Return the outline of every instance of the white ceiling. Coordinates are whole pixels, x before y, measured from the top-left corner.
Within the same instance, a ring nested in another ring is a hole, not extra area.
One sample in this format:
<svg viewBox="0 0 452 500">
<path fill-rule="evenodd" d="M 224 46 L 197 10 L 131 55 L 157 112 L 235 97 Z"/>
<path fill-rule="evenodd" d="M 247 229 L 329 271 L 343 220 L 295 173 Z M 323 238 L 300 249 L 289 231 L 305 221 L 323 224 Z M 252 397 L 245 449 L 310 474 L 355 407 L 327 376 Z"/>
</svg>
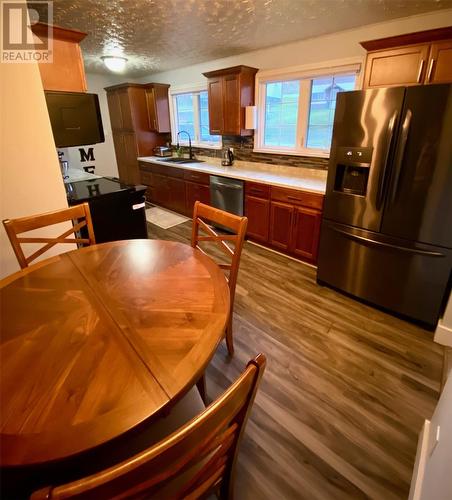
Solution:
<svg viewBox="0 0 452 500">
<path fill-rule="evenodd" d="M 126 74 L 132 76 L 139 76 L 233 55 L 257 49 L 312 37 L 392 19 L 452 7 L 452 0 L 99 0 L 54 0 L 54 24 L 79 30 L 89 33 L 82 43 L 86 72 L 108 73 L 100 60 L 100 56 L 122 52 L 129 60 Z"/>
</svg>

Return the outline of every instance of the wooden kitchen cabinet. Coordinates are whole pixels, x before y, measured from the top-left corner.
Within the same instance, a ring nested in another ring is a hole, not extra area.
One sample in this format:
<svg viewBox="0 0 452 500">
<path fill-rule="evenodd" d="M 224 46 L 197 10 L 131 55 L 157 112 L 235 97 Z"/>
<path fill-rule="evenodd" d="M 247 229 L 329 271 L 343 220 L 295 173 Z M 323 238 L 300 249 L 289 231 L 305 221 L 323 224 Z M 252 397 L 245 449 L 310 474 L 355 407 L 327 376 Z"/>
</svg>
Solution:
<svg viewBox="0 0 452 500">
<path fill-rule="evenodd" d="M 291 249 L 291 240 L 293 221 L 294 208 L 293 205 L 272 201 L 270 208 L 270 232 L 269 241 L 271 245 L 287 252 Z"/>
<path fill-rule="evenodd" d="M 131 132 L 113 131 L 113 139 L 118 168 L 118 174 L 121 181 L 127 184 L 140 184 L 140 177 L 136 165 L 138 153 L 137 150 L 135 133 Z"/>
<path fill-rule="evenodd" d="M 292 250 L 294 254 L 309 261 L 314 262 L 317 260 L 317 255 L 319 240 L 321 220 L 321 212 L 314 209 L 303 207 L 295 207 L 294 212 L 294 222 L 292 230 Z"/>
<path fill-rule="evenodd" d="M 148 187 L 146 194 L 147 201 L 190 217 L 193 215 L 194 202 L 199 201 L 206 204 L 210 204 L 210 175 L 205 173 L 145 162 L 140 162 L 140 182 Z"/>
<path fill-rule="evenodd" d="M 107 92 L 107 100 L 109 111 L 111 127 L 113 131 L 117 131 L 123 129 L 123 123 L 122 118 L 120 101 L 119 96 L 119 92 Z"/>
<path fill-rule="evenodd" d="M 452 83 L 452 28 L 448 27 L 403 35 L 383 39 L 361 42 L 361 44 L 368 52 L 366 62 L 363 88 L 372 88 L 433 83 Z"/>
<path fill-rule="evenodd" d="M 203 73 L 208 79 L 209 115 L 210 133 L 216 135 L 228 135 L 243 136 L 253 134 L 253 130 L 249 130 L 245 129 L 245 106 L 254 105 L 255 74 L 259 70 L 246 66 L 236 66 L 219 70 Z"/>
<path fill-rule="evenodd" d="M 168 94 L 169 85 L 163 84 L 152 83 L 150 84 L 146 84 L 146 97 L 148 114 L 149 128 L 152 131 L 159 133 L 168 133 L 171 131 L 170 124 L 169 99 Z"/>
<path fill-rule="evenodd" d="M 169 199 L 168 207 L 169 209 L 182 214 L 186 213 L 186 183 L 184 179 L 168 177 Z"/>
<path fill-rule="evenodd" d="M 210 133 L 214 135 L 221 135 L 223 132 L 223 90 L 222 92 L 223 81 L 222 77 L 210 78 L 208 84 L 208 100 Z"/>
<path fill-rule="evenodd" d="M 247 233 L 247 237 L 253 240 L 263 243 L 267 243 L 269 238 L 270 216 L 270 186 L 258 183 L 250 182 L 245 182 L 245 214 L 248 218 Z"/>
<path fill-rule="evenodd" d="M 448 41 L 432 44 L 430 54 L 426 79 L 426 83 L 448 83 L 452 82 L 452 40 L 446 40 Z"/>
<path fill-rule="evenodd" d="M 189 218 L 193 216 L 194 205 L 197 200 L 204 204 L 210 205 L 210 186 L 201 184 L 194 182 L 186 181 L 186 205 L 185 212 Z"/>
<path fill-rule="evenodd" d="M 114 143 L 120 181 L 130 184 L 136 184 L 140 182 L 140 177 L 137 156 L 149 156 L 153 154 L 153 149 L 157 146 L 166 144 L 167 136 L 150 130 L 146 93 L 147 85 L 126 83 L 105 88 L 106 92 Z"/>
<path fill-rule="evenodd" d="M 53 31 L 52 62 L 38 63 L 39 69 L 44 90 L 53 91 L 80 92 L 87 92 L 87 87 L 83 59 L 79 43 L 86 37 L 87 34 L 76 30 L 52 26 Z M 47 41 L 48 29 L 48 25 L 41 23 L 36 23 L 30 27 L 34 34 L 43 41 Z"/>
<path fill-rule="evenodd" d="M 321 220 L 324 196 L 320 194 L 273 186 L 271 190 L 269 237 L 269 244 L 275 248 L 306 261 L 315 264 L 317 259 Z"/>
<path fill-rule="evenodd" d="M 367 58 L 364 85 L 365 88 L 385 87 L 404 85 L 415 85 L 423 82 L 426 70 L 426 66 L 429 50 L 429 45 L 416 45 L 397 49 L 380 51 L 369 54 Z"/>
<path fill-rule="evenodd" d="M 270 211 L 270 201 L 252 196 L 245 196 L 245 214 L 248 218 L 247 235 L 250 238 L 256 241 L 264 243 L 268 241 L 269 235 Z"/>
</svg>

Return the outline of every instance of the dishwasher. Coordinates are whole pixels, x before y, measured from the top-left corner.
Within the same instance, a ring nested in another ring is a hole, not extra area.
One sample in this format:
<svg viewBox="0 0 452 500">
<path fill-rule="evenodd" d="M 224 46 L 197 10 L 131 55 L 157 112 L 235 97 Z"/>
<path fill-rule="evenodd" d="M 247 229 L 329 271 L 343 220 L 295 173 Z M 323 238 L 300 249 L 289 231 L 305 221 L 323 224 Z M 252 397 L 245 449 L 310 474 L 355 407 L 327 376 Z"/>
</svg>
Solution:
<svg viewBox="0 0 452 500">
<path fill-rule="evenodd" d="M 212 175 L 210 177 L 210 186 L 211 204 L 212 206 L 231 213 L 242 216 L 244 211 L 244 181 L 224 177 Z"/>
</svg>

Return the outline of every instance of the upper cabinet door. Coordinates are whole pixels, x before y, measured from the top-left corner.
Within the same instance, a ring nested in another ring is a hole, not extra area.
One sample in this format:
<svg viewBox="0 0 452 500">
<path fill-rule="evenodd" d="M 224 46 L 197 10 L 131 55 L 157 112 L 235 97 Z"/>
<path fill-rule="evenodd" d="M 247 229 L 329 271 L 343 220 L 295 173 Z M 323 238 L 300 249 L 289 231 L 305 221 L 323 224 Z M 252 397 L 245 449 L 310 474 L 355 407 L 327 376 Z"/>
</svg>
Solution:
<svg viewBox="0 0 452 500">
<path fill-rule="evenodd" d="M 116 130 L 121 130 L 123 127 L 121 111 L 119 99 L 119 96 L 117 92 L 107 92 L 107 99 L 110 117 L 111 126 L 113 131 Z"/>
<path fill-rule="evenodd" d="M 214 135 L 251 135 L 254 131 L 245 129 L 245 106 L 249 106 L 254 104 L 254 82 L 257 69 L 242 65 L 203 73 L 208 79 L 209 118 L 210 124 L 210 133 Z"/>
<path fill-rule="evenodd" d="M 452 82 L 452 40 L 448 40 L 443 42 L 435 43 L 431 45 L 430 57 L 428 67 L 426 79 L 426 83 L 448 83 Z"/>
<path fill-rule="evenodd" d="M 158 131 L 157 116 L 155 101 L 155 94 L 153 88 L 148 88 L 150 89 L 146 89 L 146 97 L 147 107 L 149 122 L 149 129 L 152 131 Z"/>
<path fill-rule="evenodd" d="M 44 90 L 55 91 L 78 92 L 86 92 L 87 90 L 83 59 L 79 43 L 85 38 L 86 34 L 75 30 L 53 26 L 52 31 L 53 46 L 52 51 L 52 62 L 48 62 L 38 63 Z M 47 40 L 49 34 L 47 25 L 42 23 L 36 23 L 30 27 L 34 34 L 43 41 Z"/>
<path fill-rule="evenodd" d="M 209 114 L 210 134 L 219 135 L 223 133 L 223 80 L 222 76 L 208 80 L 208 104 Z"/>
<path fill-rule="evenodd" d="M 129 89 L 125 88 L 126 89 L 121 89 L 117 91 L 118 93 L 119 102 L 121 113 L 122 121 L 122 125 L 124 130 L 133 131 L 134 129 L 132 117 L 131 105 L 130 102 Z"/>
<path fill-rule="evenodd" d="M 367 57 L 366 68 L 364 82 L 364 88 L 384 87 L 406 85 L 415 85 L 423 82 L 427 71 L 427 62 L 430 45 L 426 44 L 420 44 L 418 45 L 411 45 L 406 47 L 374 52 L 370 52 Z"/>
<path fill-rule="evenodd" d="M 161 84 L 152 84 L 152 87 L 148 87 L 146 90 L 146 98 L 149 122 L 149 130 L 160 133 L 167 133 L 171 131 L 170 124 L 168 90 L 169 86 Z"/>
<path fill-rule="evenodd" d="M 224 108 L 223 114 L 224 128 L 223 133 L 227 135 L 240 135 L 241 128 L 240 119 L 241 104 L 240 93 L 240 78 L 238 74 L 231 74 L 223 76 Z"/>
</svg>

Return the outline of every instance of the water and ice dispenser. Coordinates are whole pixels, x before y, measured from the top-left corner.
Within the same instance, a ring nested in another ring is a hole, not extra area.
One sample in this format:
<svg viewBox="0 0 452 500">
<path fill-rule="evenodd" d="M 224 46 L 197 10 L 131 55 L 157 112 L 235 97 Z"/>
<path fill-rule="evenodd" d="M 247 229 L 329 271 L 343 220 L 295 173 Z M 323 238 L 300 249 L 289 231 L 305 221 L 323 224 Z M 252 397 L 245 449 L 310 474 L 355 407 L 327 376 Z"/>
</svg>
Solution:
<svg viewBox="0 0 452 500">
<path fill-rule="evenodd" d="M 334 191 L 360 196 L 366 196 L 373 148 L 347 147 L 337 147 L 337 159 L 335 180 L 334 185 Z"/>
</svg>

